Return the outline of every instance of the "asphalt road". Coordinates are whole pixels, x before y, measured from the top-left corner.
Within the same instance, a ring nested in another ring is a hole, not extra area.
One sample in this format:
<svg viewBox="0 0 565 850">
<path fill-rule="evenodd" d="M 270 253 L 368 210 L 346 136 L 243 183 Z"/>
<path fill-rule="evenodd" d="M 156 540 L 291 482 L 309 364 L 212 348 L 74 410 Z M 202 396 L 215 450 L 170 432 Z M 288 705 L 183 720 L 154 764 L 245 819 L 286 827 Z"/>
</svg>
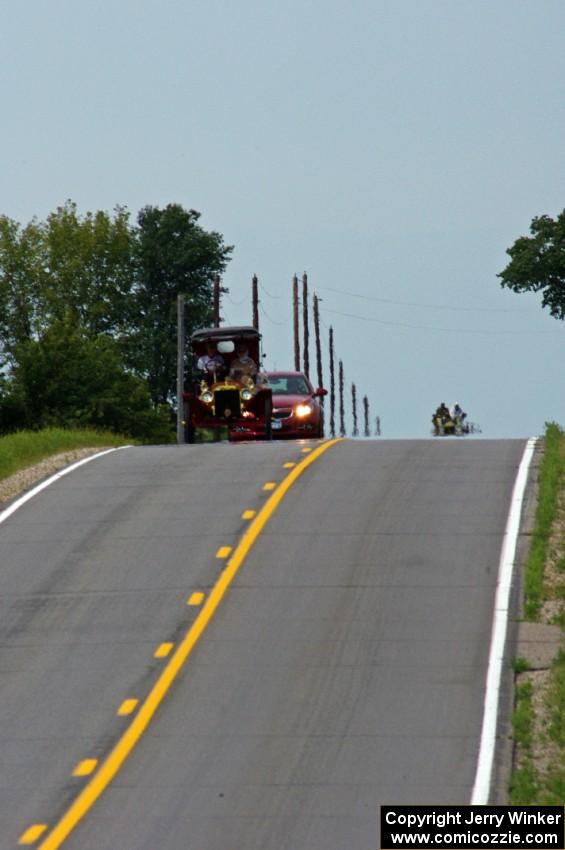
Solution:
<svg viewBox="0 0 565 850">
<path fill-rule="evenodd" d="M 370 850 L 378 846 L 376 818 L 379 803 L 468 803 L 476 765 L 497 567 L 512 488 L 524 446 L 524 441 L 344 441 L 326 451 L 297 480 L 263 530 L 151 724 L 113 781 L 63 844 L 71 850 Z M 44 490 L 0 526 L 0 848 L 16 848 L 19 837 L 33 824 L 55 825 L 90 778 L 71 774 L 84 759 L 103 760 L 132 719 L 116 713 L 126 698 L 144 700 L 167 660 L 152 655 L 162 642 L 177 644 L 199 612 L 186 601 L 194 591 L 210 592 L 226 562 L 215 555 L 220 546 L 235 546 L 248 524 L 241 511 L 259 509 L 268 496 L 262 484 L 283 480 L 285 461 L 300 461 L 302 443 L 131 448 L 93 461 Z"/>
</svg>

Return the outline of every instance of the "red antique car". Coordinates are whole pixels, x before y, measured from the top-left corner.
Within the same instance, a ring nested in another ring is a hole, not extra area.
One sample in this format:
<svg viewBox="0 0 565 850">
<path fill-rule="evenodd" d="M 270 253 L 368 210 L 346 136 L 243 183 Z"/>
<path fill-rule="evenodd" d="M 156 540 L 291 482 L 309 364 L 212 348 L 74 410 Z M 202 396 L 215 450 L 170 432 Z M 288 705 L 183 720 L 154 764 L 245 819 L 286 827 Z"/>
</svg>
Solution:
<svg viewBox="0 0 565 850">
<path fill-rule="evenodd" d="M 260 370 L 261 358 L 261 336 L 255 328 L 245 326 L 225 327 L 197 330 L 191 337 L 191 348 L 194 359 L 192 387 L 188 392 L 183 393 L 184 405 L 185 441 L 192 444 L 197 438 L 211 439 L 272 439 L 272 392 Z"/>
</svg>

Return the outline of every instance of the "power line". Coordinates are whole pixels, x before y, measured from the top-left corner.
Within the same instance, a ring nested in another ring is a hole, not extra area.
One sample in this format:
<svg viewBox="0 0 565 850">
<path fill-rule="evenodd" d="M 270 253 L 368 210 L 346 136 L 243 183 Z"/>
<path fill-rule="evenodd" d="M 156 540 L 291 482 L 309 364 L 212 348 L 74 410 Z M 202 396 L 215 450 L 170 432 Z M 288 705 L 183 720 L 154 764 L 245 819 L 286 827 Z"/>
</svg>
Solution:
<svg viewBox="0 0 565 850">
<path fill-rule="evenodd" d="M 267 290 L 263 284 L 259 280 L 259 285 L 262 291 L 270 298 L 280 300 L 283 296 L 281 295 L 274 295 Z"/>
<path fill-rule="evenodd" d="M 395 300 L 361 294 L 325 286 L 319 286 L 318 288 L 351 297 L 399 306 L 407 306 L 431 309 L 459 312 L 482 312 L 525 313 L 530 311 L 525 310 L 506 308 L 470 307 L 462 307 L 446 305 L 429 304 L 417 302 L 412 302 Z"/>
<path fill-rule="evenodd" d="M 506 335 L 520 335 L 524 334 L 547 335 L 557 335 L 557 332 L 551 331 L 531 331 L 493 330 L 466 329 L 437 327 L 433 326 L 426 326 L 383 320 L 373 317 L 361 316 L 331 309 L 325 308 L 325 312 L 357 320 L 389 326 L 411 329 L 418 329 L 445 332 L 452 332 L 462 334 Z"/>
<path fill-rule="evenodd" d="M 261 302 L 259 302 L 259 309 L 266 319 L 274 325 L 281 326 L 286 325 L 290 320 L 290 315 L 283 321 L 278 321 L 273 319 L 267 312 L 263 306 Z"/>
</svg>

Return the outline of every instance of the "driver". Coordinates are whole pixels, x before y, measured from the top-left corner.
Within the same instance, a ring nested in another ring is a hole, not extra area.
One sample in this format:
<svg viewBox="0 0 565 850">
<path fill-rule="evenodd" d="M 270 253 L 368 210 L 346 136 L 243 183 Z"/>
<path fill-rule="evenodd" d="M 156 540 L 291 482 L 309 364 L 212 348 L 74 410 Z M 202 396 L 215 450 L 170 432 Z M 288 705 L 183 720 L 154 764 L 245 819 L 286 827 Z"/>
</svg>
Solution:
<svg viewBox="0 0 565 850">
<path fill-rule="evenodd" d="M 217 351 L 216 343 L 212 341 L 206 342 L 206 353 L 199 358 L 197 362 L 197 369 L 207 377 L 211 378 L 215 373 L 218 374 L 225 372 L 225 362 L 222 356 Z"/>
<path fill-rule="evenodd" d="M 231 378 L 240 379 L 244 377 L 249 377 L 254 380 L 258 370 L 255 362 L 248 352 L 248 348 L 245 342 L 238 342 L 235 349 L 235 358 L 232 360 L 229 373 Z"/>
<path fill-rule="evenodd" d="M 434 419 L 436 419 L 441 422 L 447 422 L 451 420 L 451 416 L 449 410 L 444 402 L 442 402 L 436 411 L 434 415 Z"/>
</svg>

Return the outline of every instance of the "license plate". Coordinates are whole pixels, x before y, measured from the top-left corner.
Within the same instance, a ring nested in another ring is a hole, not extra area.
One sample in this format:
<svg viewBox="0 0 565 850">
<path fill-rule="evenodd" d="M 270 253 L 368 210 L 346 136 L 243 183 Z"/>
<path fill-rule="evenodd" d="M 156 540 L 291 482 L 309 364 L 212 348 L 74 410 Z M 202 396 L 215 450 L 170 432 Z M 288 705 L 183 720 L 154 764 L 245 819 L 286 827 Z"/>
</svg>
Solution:
<svg viewBox="0 0 565 850">
<path fill-rule="evenodd" d="M 274 430 L 278 430 L 282 429 L 282 422 L 279 420 L 272 420 L 272 429 Z"/>
</svg>

